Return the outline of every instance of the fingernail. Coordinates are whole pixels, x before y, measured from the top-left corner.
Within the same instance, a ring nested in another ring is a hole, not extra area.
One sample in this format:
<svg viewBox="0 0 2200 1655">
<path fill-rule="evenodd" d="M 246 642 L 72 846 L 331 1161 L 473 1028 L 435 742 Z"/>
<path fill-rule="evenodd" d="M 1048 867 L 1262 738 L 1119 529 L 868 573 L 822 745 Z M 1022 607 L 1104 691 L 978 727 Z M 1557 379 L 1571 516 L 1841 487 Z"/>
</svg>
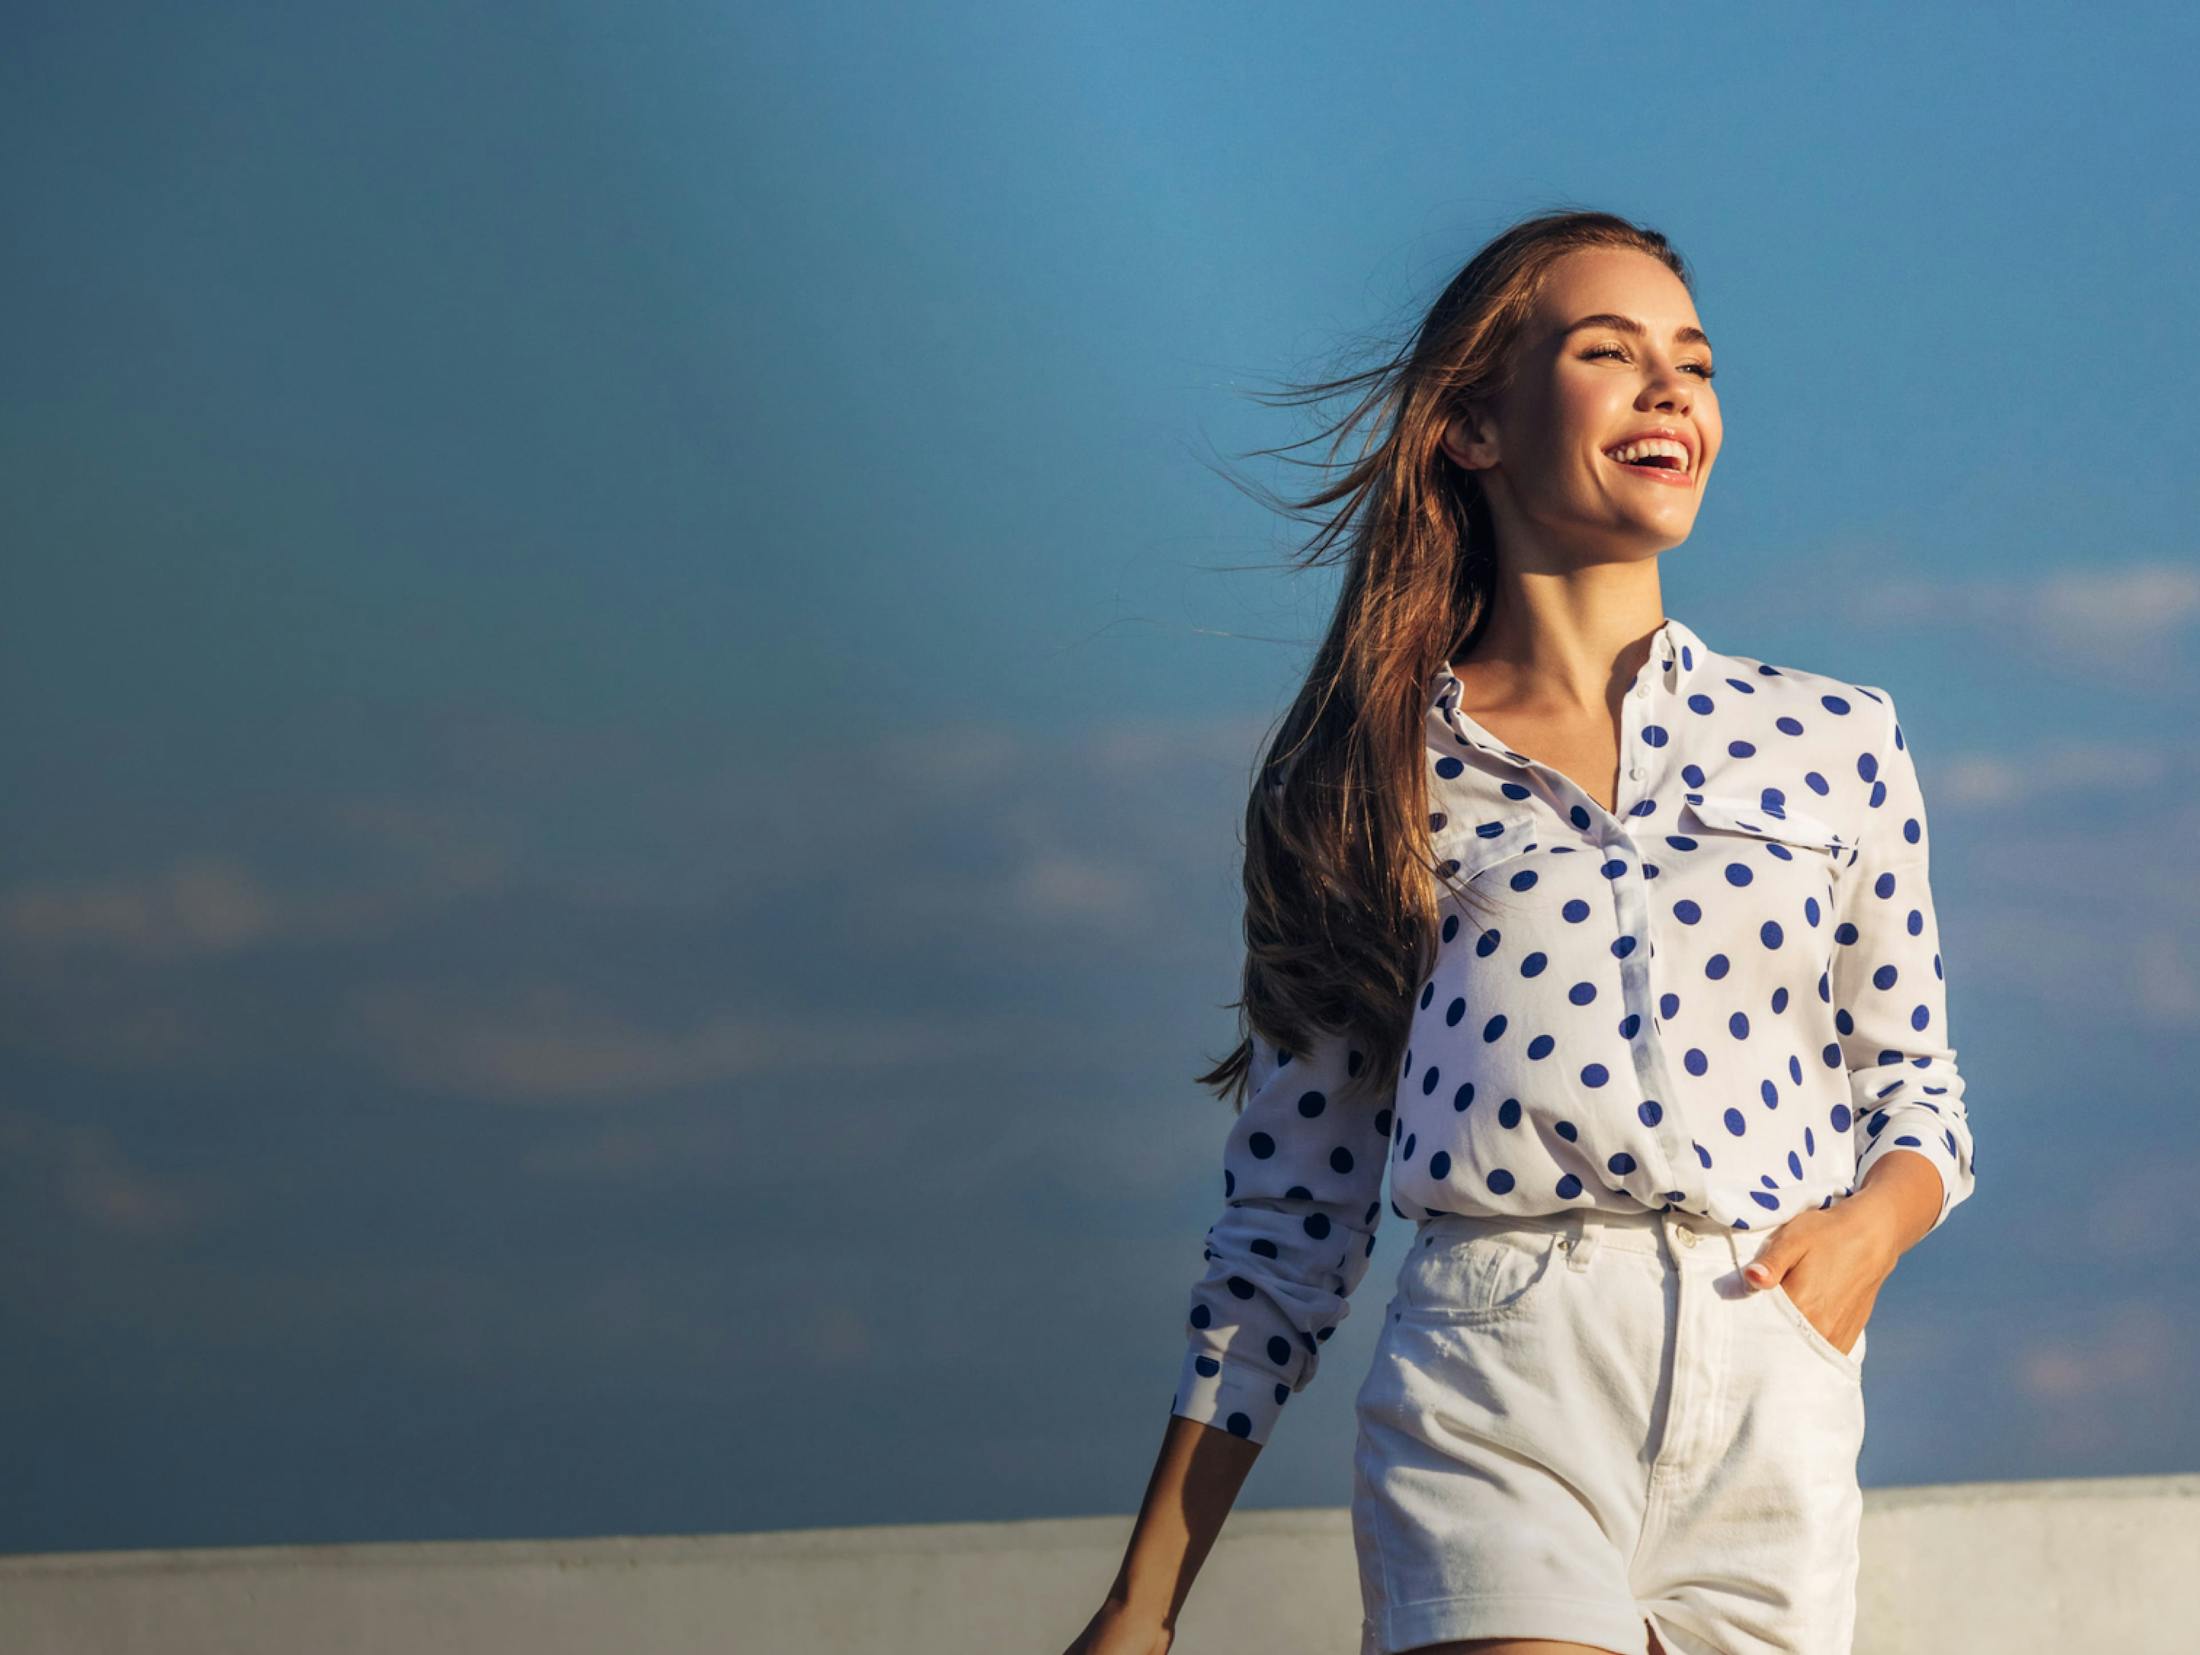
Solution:
<svg viewBox="0 0 2200 1655">
<path fill-rule="evenodd" d="M 1753 1264 L 1746 1268 L 1746 1273 L 1753 1282 L 1761 1285 L 1768 1279 L 1769 1273 L 1760 1266 Z"/>
</svg>

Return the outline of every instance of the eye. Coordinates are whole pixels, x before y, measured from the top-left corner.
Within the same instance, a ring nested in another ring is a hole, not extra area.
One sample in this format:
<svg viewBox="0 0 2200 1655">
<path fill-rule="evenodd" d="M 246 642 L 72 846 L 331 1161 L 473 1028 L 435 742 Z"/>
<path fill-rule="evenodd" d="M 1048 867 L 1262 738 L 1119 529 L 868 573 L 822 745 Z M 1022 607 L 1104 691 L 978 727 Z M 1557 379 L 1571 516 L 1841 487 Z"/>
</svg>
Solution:
<svg viewBox="0 0 2200 1655">
<path fill-rule="evenodd" d="M 1627 354 L 1624 348 L 1614 343 L 1606 343 L 1592 348 L 1582 353 L 1582 359 L 1586 360 L 1606 356 L 1617 356 L 1625 360 Z M 1695 368 L 1700 374 L 1701 378 L 1708 382 L 1715 377 L 1716 370 L 1711 364 L 1698 362 L 1683 364 L 1683 368 Z"/>
</svg>

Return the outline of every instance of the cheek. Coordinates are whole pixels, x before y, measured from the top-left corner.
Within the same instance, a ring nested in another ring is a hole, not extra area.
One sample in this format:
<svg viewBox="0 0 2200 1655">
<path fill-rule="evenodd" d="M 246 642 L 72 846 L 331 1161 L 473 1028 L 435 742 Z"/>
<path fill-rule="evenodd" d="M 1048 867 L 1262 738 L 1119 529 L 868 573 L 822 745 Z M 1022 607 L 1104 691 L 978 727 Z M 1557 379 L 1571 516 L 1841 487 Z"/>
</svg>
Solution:
<svg viewBox="0 0 2200 1655">
<path fill-rule="evenodd" d="M 1603 463 L 1596 449 L 1607 434 L 1623 426 L 1631 414 L 1625 399 L 1614 399 L 1607 385 L 1561 383 L 1551 404 L 1545 434 L 1547 455 L 1552 461 L 1598 469 Z"/>
<path fill-rule="evenodd" d="M 1697 412 L 1696 423 L 1705 446 L 1705 468 L 1716 461 L 1723 446 L 1723 426 L 1715 393 L 1707 387 Z"/>
</svg>

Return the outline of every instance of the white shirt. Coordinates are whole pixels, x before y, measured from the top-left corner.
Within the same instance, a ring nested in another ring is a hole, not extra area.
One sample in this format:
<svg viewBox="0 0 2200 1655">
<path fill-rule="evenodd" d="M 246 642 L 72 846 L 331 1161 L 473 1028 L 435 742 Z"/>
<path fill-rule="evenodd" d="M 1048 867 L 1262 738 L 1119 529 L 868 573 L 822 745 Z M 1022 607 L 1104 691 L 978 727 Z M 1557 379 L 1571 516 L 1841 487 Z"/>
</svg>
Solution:
<svg viewBox="0 0 2200 1655">
<path fill-rule="evenodd" d="M 1885 690 L 1715 651 L 1669 616 L 1623 703 L 1616 814 L 1557 770 L 1512 751 L 1458 707 L 1462 684 L 1440 666 L 1426 723 L 1433 850 L 1469 902 L 1440 889 L 1438 951 L 1415 1002 L 1409 1047 L 1394 1087 L 1355 1105 L 1342 1084 L 1363 1062 L 1352 1040 L 1332 1035 L 1290 1054 L 1255 1036 L 1247 1099 L 1225 1139 L 1224 1210 L 1209 1231 L 1172 1412 L 1264 1443 L 1287 1397 L 1305 1388 L 1369 1263 L 1389 1165 L 1392 1210 L 1415 1223 L 1439 1212 L 1529 1215 L 1583 1207 L 1628 1214 L 1674 1206 L 1743 1229 L 1772 1226 L 1853 1192 L 1879 1157 L 1899 1149 L 1921 1154 L 1942 1176 L 1940 1223 L 1973 1191 L 1972 1143 L 1947 1024 L 1923 796 L 1893 703 Z"/>
</svg>

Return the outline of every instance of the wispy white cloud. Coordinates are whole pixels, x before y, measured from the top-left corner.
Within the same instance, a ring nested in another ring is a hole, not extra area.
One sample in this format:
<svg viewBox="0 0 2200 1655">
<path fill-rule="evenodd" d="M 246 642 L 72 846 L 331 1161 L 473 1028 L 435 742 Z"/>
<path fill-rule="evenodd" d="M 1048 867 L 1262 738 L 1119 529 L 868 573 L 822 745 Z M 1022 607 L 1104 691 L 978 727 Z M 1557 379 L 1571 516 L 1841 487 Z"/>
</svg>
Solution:
<svg viewBox="0 0 2200 1655">
<path fill-rule="evenodd" d="M 1942 647 L 1984 648 L 2053 662 L 2131 689 L 2159 683 L 2161 675 L 2179 667 L 2200 622 L 2200 565 L 2171 559 L 2106 562 L 2088 559 L 2083 565 L 2022 578 L 1923 579 L 1895 574 L 1841 582 L 1854 625 L 1879 629 L 1897 627 L 1930 633 Z"/>
<path fill-rule="evenodd" d="M 1002 1013 L 937 1018 L 873 1007 L 844 1013 L 787 1014 L 723 1010 L 677 1026 L 644 1024 L 559 984 L 467 993 L 425 983 L 358 987 L 343 993 L 338 1041 L 406 1085 L 492 1100 L 522 1103 L 588 1103 L 654 1099 L 668 1092 L 783 1074 L 848 1078 L 914 1064 L 950 1063 L 1026 1049 L 1036 1034 L 1031 1019 Z"/>
<path fill-rule="evenodd" d="M 116 1237 L 168 1240 L 193 1230 L 217 1203 L 220 1193 L 211 1179 L 154 1173 L 131 1159 L 110 1130 L 85 1123 L 49 1120 L 22 1108 L 0 1108 L 0 1157 L 56 1196 L 66 1211 L 87 1226 Z"/>
<path fill-rule="evenodd" d="M 148 963 L 195 961 L 299 942 L 337 943 L 380 937 L 460 900 L 495 890 L 507 880 L 507 857 L 483 823 L 462 821 L 460 810 L 425 802 L 381 798 L 334 801 L 324 814 L 335 830 L 329 842 L 312 847 L 336 871 L 320 879 L 279 879 L 235 853 L 188 853 L 158 867 L 88 879 L 29 879 L 0 894 L 0 942 L 25 951 L 96 949 Z"/>
<path fill-rule="evenodd" d="M 2137 563 L 2067 569 L 2040 582 L 2031 593 L 2030 612 L 2039 636 L 2076 657 L 2095 662 L 2128 656 L 2134 648 L 2152 658 L 2169 642 L 2189 636 L 2200 621 L 2200 568 L 2188 562 Z"/>
<path fill-rule="evenodd" d="M 1143 930 L 1155 921 L 1162 909 L 1152 882 L 1132 864 L 1066 855 L 1038 855 L 1026 857 L 1013 871 L 1006 891 L 1017 912 L 1032 923 L 1049 924 L 1068 922 L 1101 929 Z"/>
<path fill-rule="evenodd" d="M 1217 960 L 1211 1004 L 1236 992 L 1230 961 L 1241 804 L 1267 717 L 1103 718 L 1082 729 L 961 722 L 942 728 L 863 727 L 833 745 L 796 743 L 768 762 L 699 761 L 686 741 L 656 753 L 602 732 L 567 751 L 546 737 L 474 742 L 487 790 L 413 799 L 383 794 L 326 801 L 321 841 L 285 840 L 281 856 L 197 856 L 96 880 L 27 879 L 0 895 L 0 955 L 33 990 L 0 1013 L 0 1038 L 102 1067 L 215 1073 L 268 1052 L 276 1023 L 293 1056 L 357 1059 L 408 1087 L 517 1103 L 619 1102 L 788 1074 L 885 1074 L 900 1066 L 1031 1055 L 1045 1040 L 1108 1038 L 1103 1028 L 1043 1029 L 1034 1001 L 1086 1014 L 1095 975 L 1177 969 L 1195 915 Z M 2200 753 L 2140 728 L 2112 744 L 2076 740 L 1930 756 L 1943 889 L 1961 893 L 1952 922 L 1970 928 L 1958 982 L 2123 1025 L 2200 1027 L 2200 889 L 2182 850 L 2200 837 Z M 653 1015 L 647 975 L 666 959 L 691 960 L 703 936 L 727 976 L 716 1004 Z M 633 970 L 587 984 L 545 961 L 543 935 L 584 929 L 597 958 L 632 956 Z M 2053 948 L 2039 948 L 2043 866 L 2113 868 L 2082 901 L 2056 905 Z M 248 971 L 280 947 L 284 985 L 323 982 L 310 1005 L 271 1010 L 269 978 Z M 819 1004 L 815 982 L 871 983 L 860 1012 Z M 437 962 L 458 934 L 467 938 L 461 980 Z M 1029 985 L 1018 1006 L 1003 1005 L 1002 980 Z M 646 1151 L 606 1141 L 605 1164 Z"/>
<path fill-rule="evenodd" d="M 1931 806 L 1996 807 L 2032 800 L 2050 801 L 2082 795 L 2097 800 L 2153 789 L 2177 777 L 2193 778 L 2200 764 L 2184 745 L 2162 746 L 2131 742 L 2041 742 L 2017 754 L 1974 751 L 1933 755 Z"/>
<path fill-rule="evenodd" d="M 2012 1377 L 2017 1394 L 2030 1404 L 2028 1431 L 2036 1447 L 2052 1454 L 2094 1454 L 2143 1446 L 2133 1438 L 2134 1419 L 2156 1411 L 2180 1393 L 2181 1377 L 2191 1371 L 2195 1354 L 2193 1333 L 2173 1307 L 2157 1298 L 2133 1294 L 2110 1301 L 2083 1316 L 2078 1326 L 2024 1341 L 2014 1359 Z"/>
<path fill-rule="evenodd" d="M 2200 1185 L 2200 1150 L 2178 1147 L 2131 1159 L 2120 1166 L 2114 1179 L 2090 1189 L 2082 1204 L 2070 1209 L 2071 1232 L 2082 1237 L 2087 1254 L 2105 1269 L 2143 1270 L 2167 1258 L 2187 1258 L 2200 1243 L 2200 1206 L 2191 1201 L 2191 1191 Z"/>
<path fill-rule="evenodd" d="M 67 882 L 28 882 L 0 896 L 0 931 L 12 942 L 32 947 L 103 945 L 144 959 L 177 959 L 231 952 L 276 936 L 284 926 L 273 893 L 250 871 L 227 860 L 197 857 L 145 875 Z"/>
</svg>

